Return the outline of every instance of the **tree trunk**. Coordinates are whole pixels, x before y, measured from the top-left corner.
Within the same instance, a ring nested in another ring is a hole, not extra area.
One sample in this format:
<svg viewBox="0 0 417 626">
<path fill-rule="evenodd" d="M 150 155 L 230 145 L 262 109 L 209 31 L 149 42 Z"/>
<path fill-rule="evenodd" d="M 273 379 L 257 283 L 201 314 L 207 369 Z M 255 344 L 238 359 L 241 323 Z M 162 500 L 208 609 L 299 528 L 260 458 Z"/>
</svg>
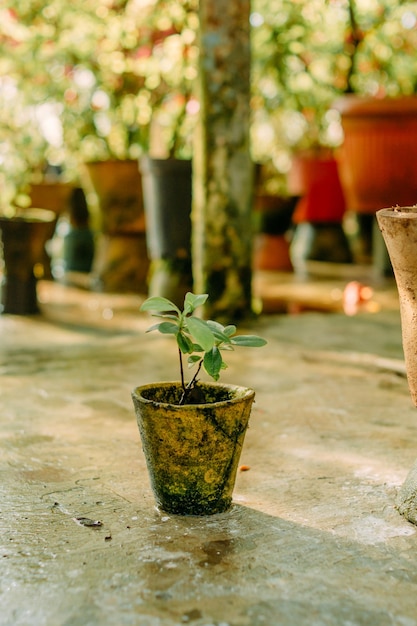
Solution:
<svg viewBox="0 0 417 626">
<path fill-rule="evenodd" d="M 253 169 L 250 156 L 249 133 L 250 109 L 250 53 L 249 22 L 250 0 L 200 0 L 200 56 L 199 79 L 200 120 L 197 128 L 193 164 L 193 258 L 194 290 L 199 293 L 209 293 L 209 298 L 205 313 L 208 317 L 235 319 L 245 317 L 251 312 L 252 240 L 251 211 L 252 207 Z"/>
</svg>

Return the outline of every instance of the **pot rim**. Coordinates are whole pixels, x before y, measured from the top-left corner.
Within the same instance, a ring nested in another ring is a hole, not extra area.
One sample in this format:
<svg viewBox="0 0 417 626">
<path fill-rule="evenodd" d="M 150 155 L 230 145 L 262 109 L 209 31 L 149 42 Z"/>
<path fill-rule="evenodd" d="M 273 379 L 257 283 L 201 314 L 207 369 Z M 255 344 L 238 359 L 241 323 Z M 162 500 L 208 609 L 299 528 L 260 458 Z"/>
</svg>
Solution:
<svg viewBox="0 0 417 626">
<path fill-rule="evenodd" d="M 192 406 L 194 407 L 213 406 L 219 407 L 223 405 L 228 405 L 240 402 L 244 399 L 254 397 L 255 391 L 251 388 L 243 386 L 219 382 L 213 382 L 199 381 L 198 384 L 203 387 L 217 388 L 227 390 L 237 395 L 226 400 L 216 402 L 188 404 L 180 405 L 167 402 L 161 402 L 149 399 L 142 395 L 142 391 L 149 389 L 175 386 L 180 388 L 181 384 L 179 381 L 163 381 L 144 384 L 134 388 L 131 395 L 136 399 L 142 403 L 172 407 L 179 410 Z"/>
<path fill-rule="evenodd" d="M 379 209 L 376 214 L 380 217 L 389 217 L 402 219 L 406 218 L 413 219 L 417 219 L 417 205 L 412 206 L 406 206 L 402 207 L 398 206 Z"/>
<path fill-rule="evenodd" d="M 22 222 L 39 223 L 50 223 L 57 219 L 57 214 L 51 210 L 38 207 L 29 207 L 24 209 L 17 209 L 15 213 L 9 216 L 0 213 L 0 220 L 7 223 L 11 222 L 24 223 Z"/>
<path fill-rule="evenodd" d="M 399 114 L 415 116 L 417 112 L 417 98 L 415 94 L 381 98 L 370 96 L 363 96 L 356 94 L 345 94 L 334 101 L 333 106 L 344 118 L 349 117 L 365 116 L 369 115 L 385 117 L 395 116 Z"/>
</svg>

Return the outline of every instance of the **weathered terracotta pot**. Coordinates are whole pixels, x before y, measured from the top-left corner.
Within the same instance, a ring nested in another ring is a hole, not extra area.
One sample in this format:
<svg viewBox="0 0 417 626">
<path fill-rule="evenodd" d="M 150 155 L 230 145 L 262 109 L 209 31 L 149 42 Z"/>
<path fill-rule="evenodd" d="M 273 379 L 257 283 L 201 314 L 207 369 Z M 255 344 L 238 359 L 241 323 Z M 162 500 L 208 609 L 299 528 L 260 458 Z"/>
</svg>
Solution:
<svg viewBox="0 0 417 626">
<path fill-rule="evenodd" d="M 417 271 L 417 207 L 399 207 L 379 210 L 377 216 L 378 223 L 388 251 L 393 268 L 399 296 L 402 332 L 402 339 L 408 382 L 413 403 L 417 406 Z"/>
<path fill-rule="evenodd" d="M 50 233 L 47 239 L 53 239 L 58 218 L 69 210 L 70 197 L 74 189 L 74 185 L 69 183 L 59 182 L 42 182 L 31 184 L 29 195 L 30 197 L 30 207 L 34 209 L 40 209 L 52 211 L 56 214 L 56 220 L 50 223 Z M 51 257 L 48 251 L 45 248 L 42 253 L 43 278 L 53 280 L 53 275 Z"/>
<path fill-rule="evenodd" d="M 132 235 L 145 232 L 145 217 L 143 205 L 142 184 L 142 179 L 136 160 L 109 160 L 104 161 L 86 162 L 86 167 L 90 181 L 98 198 L 101 216 L 101 231 L 108 235 Z"/>
<path fill-rule="evenodd" d="M 398 290 L 400 307 L 403 347 L 408 383 L 412 400 L 417 407 L 417 206 L 413 207 L 402 207 L 382 209 L 377 212 L 377 220 L 389 253 Z M 416 462 L 398 495 L 397 502 L 397 509 L 411 522 L 417 525 L 417 462 Z"/>
<path fill-rule="evenodd" d="M 255 393 L 248 388 L 216 383 L 198 383 L 196 390 L 201 396 L 193 399 L 195 404 L 177 405 L 182 390 L 179 383 L 166 382 L 146 385 L 136 388 L 132 393 L 142 444 L 152 487 L 157 504 L 161 509 L 169 513 L 184 515 L 209 515 L 223 512 L 230 508 L 237 469 Z"/>
<path fill-rule="evenodd" d="M 85 164 L 89 179 L 97 197 L 100 216 L 100 224 L 95 257 L 94 270 L 96 277 L 94 287 L 99 291 L 125 293 L 148 293 L 148 281 L 149 261 L 147 251 L 145 214 L 143 204 L 142 177 L 136 160 L 115 160 L 89 162 Z"/>
</svg>

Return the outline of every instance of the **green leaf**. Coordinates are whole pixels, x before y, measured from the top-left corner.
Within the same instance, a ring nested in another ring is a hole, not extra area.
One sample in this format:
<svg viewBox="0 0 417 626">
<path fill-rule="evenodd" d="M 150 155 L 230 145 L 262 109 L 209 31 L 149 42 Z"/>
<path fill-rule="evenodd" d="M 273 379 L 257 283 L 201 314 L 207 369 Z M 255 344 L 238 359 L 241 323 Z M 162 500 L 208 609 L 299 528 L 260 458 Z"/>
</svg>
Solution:
<svg viewBox="0 0 417 626">
<path fill-rule="evenodd" d="M 158 330 L 163 334 L 177 334 L 178 332 L 178 325 L 172 322 L 161 322 L 158 326 Z"/>
<path fill-rule="evenodd" d="M 180 349 L 182 353 L 187 354 L 192 353 L 194 350 L 194 345 L 192 341 L 182 332 L 178 332 L 177 337 L 177 342 Z"/>
<path fill-rule="evenodd" d="M 171 319 L 176 321 L 174 322 L 178 325 L 179 316 L 174 313 L 154 313 L 153 312 L 152 317 L 157 317 L 165 319 Z"/>
<path fill-rule="evenodd" d="M 228 337 L 230 337 L 235 334 L 237 329 L 235 325 L 229 325 L 225 327 L 223 331 Z"/>
<path fill-rule="evenodd" d="M 238 335 L 231 338 L 231 343 L 237 346 L 256 347 L 260 347 L 266 345 L 266 340 L 258 336 L 254 335 Z"/>
<path fill-rule="evenodd" d="M 223 333 L 225 327 L 220 323 L 216 321 L 212 320 L 207 320 L 206 322 L 210 329 L 214 331 L 216 330 L 219 332 Z"/>
<path fill-rule="evenodd" d="M 159 312 L 175 311 L 180 315 L 180 311 L 176 305 L 165 297 L 154 296 L 149 298 L 143 302 L 140 308 L 141 311 L 161 311 Z"/>
<path fill-rule="evenodd" d="M 146 334 L 147 333 L 151 332 L 155 330 L 159 330 L 160 323 L 153 325 L 146 330 Z"/>
<path fill-rule="evenodd" d="M 204 304 L 208 298 L 208 294 L 198 294 L 198 295 L 188 292 L 185 297 L 184 304 L 184 315 L 188 315 L 193 313 L 195 309 Z"/>
<path fill-rule="evenodd" d="M 213 333 L 217 345 L 221 343 L 230 343 L 229 337 L 224 331 L 225 329 L 223 325 L 217 322 L 211 321 L 213 320 L 209 320 L 206 322 L 210 329 Z"/>
<path fill-rule="evenodd" d="M 215 339 L 213 334 L 209 327 L 205 321 L 199 318 L 189 317 L 186 322 L 188 330 L 190 334 L 196 342 L 202 347 L 205 352 L 209 350 L 213 347 L 215 343 Z"/>
<path fill-rule="evenodd" d="M 212 377 L 216 381 L 219 379 L 220 373 L 221 368 L 222 370 L 223 360 L 221 354 L 218 348 L 215 346 L 204 355 L 203 365 L 208 375 Z"/>
<path fill-rule="evenodd" d="M 197 355 L 190 355 L 187 360 L 188 366 L 190 368 L 196 363 L 200 361 L 201 360 L 201 356 Z"/>
</svg>

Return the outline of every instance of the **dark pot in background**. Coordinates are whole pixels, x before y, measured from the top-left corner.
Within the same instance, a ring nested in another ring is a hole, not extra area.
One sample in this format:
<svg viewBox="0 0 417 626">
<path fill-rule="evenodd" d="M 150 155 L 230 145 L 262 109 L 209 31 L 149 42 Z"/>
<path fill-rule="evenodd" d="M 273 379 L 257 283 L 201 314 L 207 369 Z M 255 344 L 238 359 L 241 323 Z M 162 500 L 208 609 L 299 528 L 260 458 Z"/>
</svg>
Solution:
<svg viewBox="0 0 417 626">
<path fill-rule="evenodd" d="M 1 289 L 1 312 L 7 314 L 15 314 L 22 315 L 39 313 L 39 309 L 37 297 L 37 281 L 44 276 L 44 263 L 45 244 L 54 232 L 52 227 L 56 222 L 56 216 L 54 212 L 41 209 L 24 209 L 12 217 L 0 216 L 0 229 L 3 252 L 4 272 Z"/>
<path fill-rule="evenodd" d="M 255 200 L 254 223 L 255 232 L 254 245 L 254 268 L 260 270 L 293 271 L 290 255 L 290 234 L 293 213 L 298 200 L 298 196 L 288 196 L 256 195 Z"/>
<path fill-rule="evenodd" d="M 156 159 L 145 157 L 139 162 L 142 174 L 143 194 L 147 228 L 147 243 L 151 264 L 149 283 L 149 294 L 166 297 L 178 304 L 182 305 L 185 293 L 192 289 L 191 225 L 192 183 L 192 164 L 190 160 L 168 159 Z"/>
</svg>

